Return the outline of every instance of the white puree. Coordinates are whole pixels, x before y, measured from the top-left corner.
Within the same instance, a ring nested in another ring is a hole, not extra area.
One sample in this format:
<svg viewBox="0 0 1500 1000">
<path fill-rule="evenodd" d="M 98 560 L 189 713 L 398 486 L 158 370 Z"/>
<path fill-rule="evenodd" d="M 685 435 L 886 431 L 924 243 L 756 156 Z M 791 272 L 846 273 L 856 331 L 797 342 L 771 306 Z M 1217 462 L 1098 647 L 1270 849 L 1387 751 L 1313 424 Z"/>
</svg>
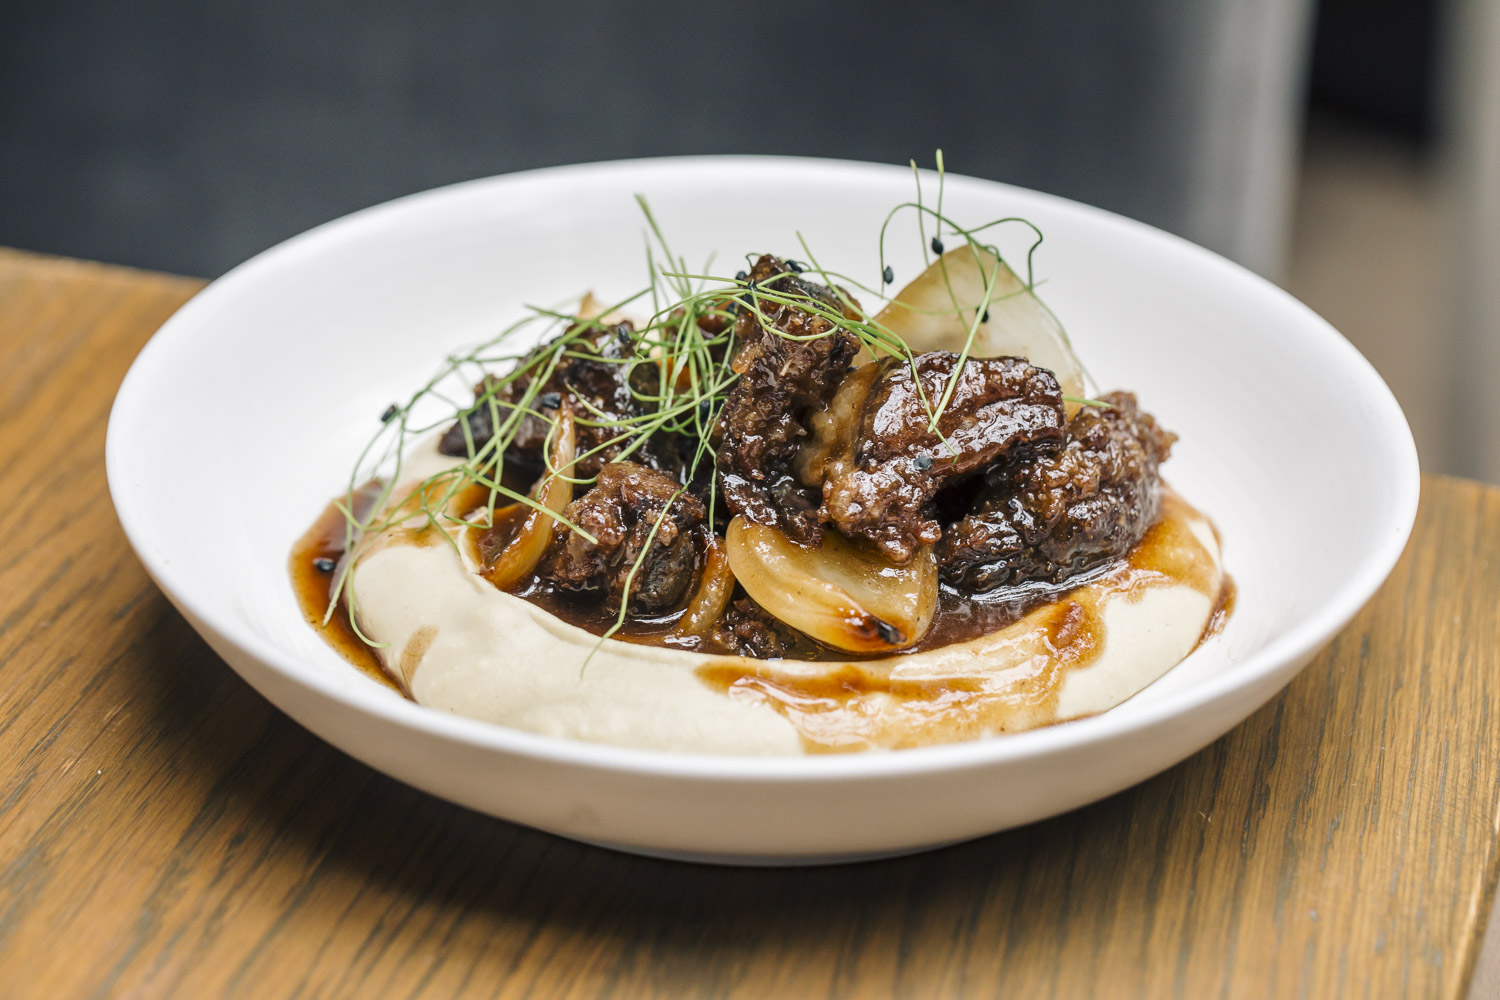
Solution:
<svg viewBox="0 0 1500 1000">
<path fill-rule="evenodd" d="M 1192 650 L 1212 613 L 1222 575 L 1218 545 L 1209 524 L 1184 504 L 1167 507 L 1190 530 L 1176 533 L 1178 554 L 1198 569 L 1198 586 L 1159 580 L 1132 593 L 1098 583 L 1085 585 L 1068 597 L 1096 610 L 1098 646 L 1087 662 L 1075 667 L 1058 655 L 1039 624 L 1050 611 L 1046 606 L 993 635 L 921 653 L 860 663 L 859 670 L 905 686 L 960 678 L 974 694 L 956 717 L 950 699 L 895 697 L 885 691 L 867 693 L 832 711 L 806 711 L 782 699 L 779 707 L 754 683 L 726 688 L 708 684 L 696 671 L 706 664 L 775 679 L 808 679 L 846 668 L 841 664 L 745 660 L 608 640 L 583 664 L 598 638 L 490 585 L 470 562 L 447 544 L 392 544 L 363 558 L 353 578 L 354 600 L 364 632 L 386 645 L 380 656 L 418 703 L 477 719 L 545 734 L 634 747 L 719 754 L 800 754 L 812 748 L 853 749 L 941 742 L 1033 727 L 1109 709 L 1150 684 Z"/>
</svg>

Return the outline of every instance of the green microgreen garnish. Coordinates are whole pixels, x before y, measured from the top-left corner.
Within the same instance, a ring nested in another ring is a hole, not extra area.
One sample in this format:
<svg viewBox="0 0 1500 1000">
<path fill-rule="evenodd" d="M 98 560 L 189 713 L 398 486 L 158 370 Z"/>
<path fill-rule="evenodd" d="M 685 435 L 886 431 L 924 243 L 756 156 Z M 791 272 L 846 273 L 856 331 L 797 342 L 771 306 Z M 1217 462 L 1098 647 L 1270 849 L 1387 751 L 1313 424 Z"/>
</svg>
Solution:
<svg viewBox="0 0 1500 1000">
<path fill-rule="evenodd" d="M 436 531 L 456 552 L 462 531 L 494 525 L 500 505 L 524 505 L 595 542 L 593 536 L 534 497 L 555 476 L 585 488 L 593 481 L 551 465 L 551 438 L 558 430 L 557 406 L 542 406 L 542 388 L 567 359 L 657 368 L 654 390 L 626 377 L 636 413 L 626 418 L 600 410 L 580 393 L 569 393 L 574 424 L 606 430 L 599 444 L 577 454 L 575 463 L 610 450 L 616 460 L 632 458 L 657 435 L 682 435 L 696 443 L 683 471 L 686 483 L 707 482 L 709 523 L 713 523 L 717 501 L 717 457 L 710 436 L 738 375 L 731 366 L 737 347 L 735 318 L 748 313 L 766 330 L 788 339 L 811 340 L 847 331 L 874 357 L 897 357 L 909 365 L 933 433 L 948 444 L 938 427 L 989 307 L 1005 298 L 994 293 L 1002 256 L 996 247 L 980 242 L 978 235 L 1012 222 L 1029 228 L 1035 237 L 1026 253 L 1026 288 L 1011 295 L 1034 293 L 1033 258 L 1043 239 L 1040 230 L 1026 219 L 1008 216 L 966 229 L 942 211 L 946 168 L 938 150 L 936 208 L 923 203 L 922 174 L 912 160 L 917 196 L 892 208 L 880 228 L 877 278 L 870 284 L 825 267 L 801 232 L 796 234 L 804 264 L 793 269 L 830 290 L 837 306 L 804 291 L 798 281 L 779 277 L 763 284 L 712 273 L 712 257 L 696 272 L 672 250 L 644 195 L 636 196 L 647 226 L 643 233 L 648 285 L 586 317 L 560 307 L 527 306 L 527 314 L 483 343 L 447 358 L 441 369 L 403 404 L 393 404 L 382 416 L 382 426 L 361 453 L 338 505 L 345 518 L 345 552 L 324 621 L 329 620 L 341 598 L 348 601 L 352 628 L 366 644 L 381 646 L 360 631 L 351 582 L 367 541 L 391 530 Z M 915 213 L 924 263 L 951 240 L 962 239 L 981 264 L 987 252 L 998 263 L 985 277 L 985 294 L 979 305 L 961 305 L 948 282 L 952 310 L 910 310 L 921 313 L 963 316 L 969 328 L 958 362 L 939 399 L 930 400 L 917 374 L 914 352 L 846 290 L 852 288 L 883 305 L 892 300 L 893 271 L 886 258 L 886 238 L 892 222 L 905 211 Z M 466 454 L 397 498 L 411 447 L 453 424 L 461 425 Z M 527 417 L 549 424 L 542 479 L 527 494 L 504 485 L 507 456 Z M 600 643 L 624 627 L 634 580 L 672 505 L 689 488 L 684 484 L 662 510 L 627 575 L 618 613 Z M 771 315 L 789 306 L 823 320 L 827 330 L 797 338 L 778 329 Z M 626 334 L 607 321 L 624 308 L 649 302 L 652 315 Z M 445 388 L 466 382 L 480 387 L 473 403 L 454 402 Z M 476 440 L 469 417 L 488 416 L 489 437 Z M 606 352 L 594 342 L 608 335 L 624 338 L 617 351 Z M 361 503 L 362 485 L 374 481 L 379 491 Z M 1069 400 L 1089 405 L 1107 405 L 1095 400 Z M 539 344 L 519 352 L 512 344 Z"/>
</svg>

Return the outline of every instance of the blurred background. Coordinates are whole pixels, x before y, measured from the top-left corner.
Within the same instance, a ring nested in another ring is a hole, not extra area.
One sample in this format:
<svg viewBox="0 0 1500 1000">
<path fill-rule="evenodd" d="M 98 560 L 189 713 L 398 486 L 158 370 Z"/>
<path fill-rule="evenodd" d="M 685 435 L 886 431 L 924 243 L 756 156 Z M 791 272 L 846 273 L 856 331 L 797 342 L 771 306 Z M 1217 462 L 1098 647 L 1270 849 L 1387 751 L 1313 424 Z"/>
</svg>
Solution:
<svg viewBox="0 0 1500 1000">
<path fill-rule="evenodd" d="M 0 3 L 0 244 L 211 277 L 285 237 L 354 209 L 434 185 L 523 168 L 618 157 L 711 152 L 787 153 L 902 162 L 941 146 L 956 170 L 1066 195 L 1162 226 L 1236 259 L 1286 287 L 1341 329 L 1382 372 L 1408 412 L 1426 470 L 1500 479 L 1500 193 L 1500 4 L 1492 0 L 999 0 L 724 4 L 560 0 L 543 4 L 293 0 L 62 0 L 44 4 Z"/>
</svg>

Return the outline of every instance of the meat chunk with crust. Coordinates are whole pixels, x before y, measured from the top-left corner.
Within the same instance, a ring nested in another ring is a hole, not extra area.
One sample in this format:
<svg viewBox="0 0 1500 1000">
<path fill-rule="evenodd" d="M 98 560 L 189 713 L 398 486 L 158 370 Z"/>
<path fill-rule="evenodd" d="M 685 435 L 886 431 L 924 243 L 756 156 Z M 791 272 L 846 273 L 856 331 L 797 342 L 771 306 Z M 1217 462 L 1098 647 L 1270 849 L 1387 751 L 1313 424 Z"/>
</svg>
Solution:
<svg viewBox="0 0 1500 1000">
<path fill-rule="evenodd" d="M 734 324 L 739 348 L 731 364 L 740 377 L 731 390 L 721 415 L 718 466 L 721 486 L 728 508 L 756 523 L 777 526 L 798 542 L 813 543 L 821 537 L 818 492 L 799 481 L 791 465 L 808 434 L 808 417 L 825 408 L 861 345 L 855 334 L 801 306 L 757 297 L 754 302 L 767 321 L 765 326 L 752 310 L 743 310 Z M 768 255 L 756 261 L 748 280 L 766 290 L 805 296 L 838 311 L 844 307 L 834 292 L 802 279 L 782 261 Z"/>
<path fill-rule="evenodd" d="M 823 466 L 823 516 L 848 537 L 869 540 L 892 562 L 907 563 L 920 547 L 938 542 L 942 530 L 932 502 L 944 485 L 1008 457 L 1056 449 L 1062 442 L 1066 417 L 1061 390 L 1054 375 L 1019 358 L 968 358 L 960 369 L 958 355 L 935 350 L 913 358 L 878 361 L 853 434 L 841 456 L 836 449 Z M 957 380 L 933 431 L 929 414 L 938 408 L 956 370 Z M 872 373 L 862 369 L 850 377 L 870 379 Z"/>
<path fill-rule="evenodd" d="M 719 646 L 736 654 L 761 659 L 783 658 L 810 659 L 818 648 L 812 640 L 773 616 L 747 595 L 731 603 L 713 630 L 712 638 Z"/>
<path fill-rule="evenodd" d="M 469 455 L 463 427 L 466 423 L 477 448 L 494 435 L 491 408 L 485 397 L 491 390 L 500 405 L 496 408 L 502 423 L 525 398 L 536 376 L 547 370 L 551 353 L 566 347 L 547 379 L 537 388 L 528 412 L 520 417 L 506 459 L 539 466 L 554 414 L 563 400 L 570 401 L 576 419 L 577 451 L 582 457 L 576 466 L 579 478 L 589 478 L 621 455 L 630 440 L 609 443 L 622 434 L 622 426 L 609 424 L 611 420 L 627 420 L 647 412 L 642 400 L 658 394 L 659 368 L 653 363 L 631 363 L 635 350 L 632 325 L 628 321 L 587 331 L 563 344 L 569 333 L 535 349 L 521 365 L 529 370 L 502 385 L 490 377 L 475 387 L 476 405 L 446 431 L 438 447 L 442 453 L 459 457 Z M 675 474 L 682 464 L 671 435 L 657 433 L 629 458 Z"/>
<path fill-rule="evenodd" d="M 1109 407 L 1082 406 L 1067 424 L 1067 440 L 1060 450 L 1007 462 L 987 473 L 967 512 L 946 529 L 937 550 L 942 578 L 951 585 L 977 593 L 1032 580 L 1059 582 L 1128 554 L 1155 520 L 1159 510 L 1159 465 L 1167 458 L 1176 436 L 1162 429 L 1129 392 L 1113 392 L 1102 397 Z"/>
<path fill-rule="evenodd" d="M 592 489 L 566 507 L 565 518 L 597 539 L 593 541 L 559 524 L 557 540 L 539 568 L 538 576 L 565 591 L 602 593 L 616 607 L 620 604 L 633 566 L 646 554 L 630 583 L 629 606 L 640 613 L 667 610 L 680 605 L 694 586 L 705 544 L 706 509 L 702 502 L 665 474 L 636 463 L 616 462 L 603 466 Z"/>
</svg>

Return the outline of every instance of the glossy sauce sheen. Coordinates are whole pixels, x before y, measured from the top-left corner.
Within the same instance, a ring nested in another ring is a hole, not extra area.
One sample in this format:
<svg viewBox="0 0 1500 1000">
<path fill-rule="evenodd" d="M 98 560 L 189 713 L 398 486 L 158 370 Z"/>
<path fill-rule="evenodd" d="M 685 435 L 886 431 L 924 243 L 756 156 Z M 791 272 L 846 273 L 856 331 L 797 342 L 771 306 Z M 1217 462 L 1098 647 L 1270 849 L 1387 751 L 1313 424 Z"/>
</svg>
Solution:
<svg viewBox="0 0 1500 1000">
<path fill-rule="evenodd" d="M 1222 632 L 1228 620 L 1233 615 L 1237 594 L 1237 588 L 1233 579 L 1226 573 L 1214 608 L 1199 640 L 1199 646 L 1208 639 Z"/>
<path fill-rule="evenodd" d="M 1176 493 L 1164 486 L 1161 512 L 1155 525 L 1125 560 L 1110 564 L 1059 584 L 1031 583 L 981 596 L 964 595 L 945 584 L 940 588 L 937 612 L 929 629 L 917 643 L 902 649 L 857 654 L 808 641 L 805 653 L 796 659 L 824 662 L 878 659 L 924 652 L 989 635 L 1012 624 L 1036 608 L 1059 599 L 1084 584 L 1107 579 L 1115 580 L 1139 559 L 1145 560 L 1153 535 L 1162 535 L 1161 522 L 1174 512 L 1180 516 L 1192 510 Z M 599 635 L 616 625 L 617 615 L 600 603 L 555 590 L 534 577 L 510 592 L 539 606 L 560 619 Z M 612 637 L 628 641 L 722 655 L 739 655 L 703 637 L 674 635 L 673 630 L 682 612 L 672 612 L 649 618 L 629 616 Z M 1228 617 L 1223 598 L 1216 598 L 1216 617 Z M 1177 581 L 1169 572 L 1163 571 L 1158 581 Z M 1208 585 L 1199 580 L 1187 583 L 1199 590 Z M 481 556 L 488 551 L 487 543 L 481 542 L 477 551 Z M 1223 623 L 1210 621 L 1210 629 L 1217 630 Z M 1159 562 L 1165 545 L 1157 543 Z"/>
<path fill-rule="evenodd" d="M 1031 585 L 984 599 L 967 598 L 944 587 L 932 627 L 919 644 L 896 653 L 860 655 L 809 646 L 808 663 L 728 657 L 696 668 L 699 679 L 727 696 L 767 703 L 796 726 L 809 752 L 837 752 L 971 739 L 1007 728 L 996 721 L 1003 717 L 1016 729 L 1051 720 L 1066 671 L 1089 665 L 1103 641 L 1102 599 L 1079 587 L 1086 584 L 1131 601 L 1150 588 L 1182 584 L 1212 598 L 1215 606 L 1198 643 L 1218 633 L 1233 610 L 1235 589 L 1227 574 L 1218 586 L 1200 558 L 1202 547 L 1186 524 L 1193 509 L 1165 486 L 1159 519 L 1125 560 L 1060 586 Z M 324 624 L 322 619 L 343 558 L 345 517 L 331 504 L 293 549 L 290 566 L 293 585 L 305 617 L 336 650 L 370 676 L 399 691 L 374 651 L 355 635 L 343 606 Z M 617 620 L 603 605 L 551 590 L 534 579 L 511 591 L 563 620 L 600 635 Z M 680 611 L 653 618 L 629 618 L 616 637 L 626 641 L 710 653 L 723 652 L 696 637 L 673 634 Z M 985 672 L 962 646 L 1005 629 L 1033 612 L 1031 627 L 985 650 L 986 660 L 1017 658 L 1027 668 Z M 940 650 L 952 646 L 942 665 L 911 672 L 900 668 L 906 654 Z M 471 554 L 482 560 L 501 527 L 497 533 L 470 532 Z M 334 559 L 340 566 L 329 573 L 315 568 L 317 558 Z"/>
<path fill-rule="evenodd" d="M 347 518 L 335 502 L 330 502 L 310 528 L 295 543 L 288 561 L 288 570 L 298 605 L 307 621 L 331 647 L 367 675 L 409 697 L 409 693 L 390 674 L 373 648 L 359 637 L 353 628 L 346 605 L 342 600 L 335 612 L 324 621 L 333 589 L 343 568 L 345 552 Z M 368 517 L 378 500 L 383 485 L 377 481 L 371 481 L 358 488 L 352 496 L 354 514 L 360 518 Z M 435 543 L 440 537 L 432 530 L 407 531 L 403 529 L 399 533 L 402 540 L 419 544 Z M 504 486 L 521 491 L 527 490 L 529 477 L 513 472 L 504 479 Z M 336 564 L 332 571 L 319 570 L 316 564 L 319 559 L 330 559 Z M 478 505 L 481 491 L 474 491 L 471 506 Z"/>
<path fill-rule="evenodd" d="M 294 546 L 289 559 L 289 573 L 298 604 L 305 618 L 334 649 L 364 673 L 391 688 L 401 690 L 387 672 L 373 648 L 359 638 L 352 627 L 346 608 L 341 604 L 324 623 L 333 587 L 339 576 L 346 539 L 346 516 L 337 506 L 330 504 Z M 330 572 L 317 569 L 317 559 L 332 559 L 336 565 Z"/>
<path fill-rule="evenodd" d="M 790 670 L 775 661 L 726 660 L 698 667 L 698 675 L 725 695 L 767 704 L 787 718 L 799 731 L 809 752 L 857 751 L 877 747 L 897 748 L 972 739 L 993 733 L 1055 721 L 1057 700 L 1066 672 L 1088 666 L 1104 642 L 1103 604 L 1116 596 L 1135 601 L 1151 587 L 1188 586 L 1213 600 L 1215 609 L 1198 642 L 1218 632 L 1233 607 L 1233 582 L 1205 568 L 1201 545 L 1186 524 L 1192 509 L 1173 492 L 1164 488 L 1161 516 L 1126 559 L 1086 581 L 1103 592 L 1075 588 L 1060 594 L 1034 590 L 1035 601 L 995 610 L 950 605 L 944 643 L 973 640 L 972 628 L 983 627 L 986 636 L 1034 611 L 1029 629 L 973 653 L 957 646 L 940 663 L 915 671 L 904 671 L 899 655 L 868 663 L 850 659 L 836 669 Z M 997 670 L 985 668 L 997 662 L 1017 665 Z"/>
<path fill-rule="evenodd" d="M 940 589 L 937 609 L 929 629 L 917 643 L 901 649 L 864 653 L 835 649 L 808 639 L 793 659 L 811 662 L 856 661 L 908 655 L 987 635 L 1016 622 L 1028 612 L 1103 574 L 1097 571 L 1062 585 L 1029 585 L 986 598 L 965 597 L 944 584 Z M 616 624 L 618 614 L 598 602 L 581 601 L 571 594 L 557 590 L 533 577 L 524 585 L 510 591 L 569 623 L 600 636 Z M 674 629 L 683 612 L 675 611 L 652 617 L 629 616 L 612 637 L 638 643 L 726 656 L 740 655 L 705 636 L 677 634 Z"/>
</svg>

